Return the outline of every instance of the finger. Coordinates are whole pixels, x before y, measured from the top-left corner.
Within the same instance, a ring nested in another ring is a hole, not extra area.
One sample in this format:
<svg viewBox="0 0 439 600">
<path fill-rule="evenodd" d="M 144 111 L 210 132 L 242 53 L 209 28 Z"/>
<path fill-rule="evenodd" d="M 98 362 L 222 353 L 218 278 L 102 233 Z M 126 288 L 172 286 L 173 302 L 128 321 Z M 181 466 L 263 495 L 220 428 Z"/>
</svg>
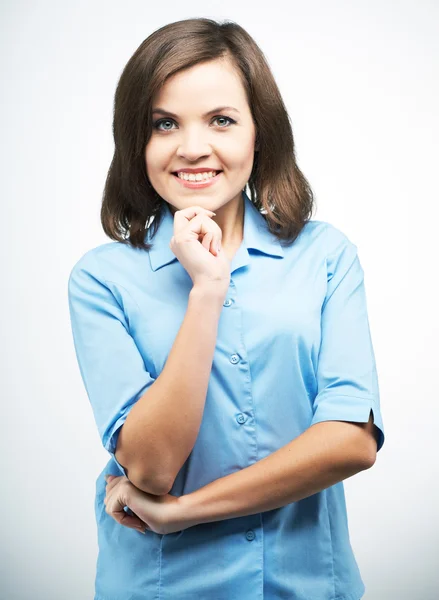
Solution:
<svg viewBox="0 0 439 600">
<path fill-rule="evenodd" d="M 178 234 L 178 243 L 191 242 L 195 240 L 202 244 L 205 249 L 212 253 L 214 256 L 218 256 L 219 252 L 219 247 L 221 243 L 222 231 L 218 224 L 213 221 L 208 214 L 204 211 L 193 217 L 189 222 L 187 219 L 181 231 L 177 231 L 178 224 L 174 223 L 174 235 L 171 239 L 170 245 L 171 249 Z M 209 231 L 212 235 L 206 239 L 204 238 Z"/>
<path fill-rule="evenodd" d="M 209 251 L 211 243 L 213 239 L 213 236 L 212 232 L 207 232 L 204 236 L 202 243 L 203 247 L 208 251 Z"/>
<path fill-rule="evenodd" d="M 130 509 L 132 514 L 130 514 L 125 511 L 126 501 L 123 497 L 119 497 L 114 494 L 111 498 L 107 497 L 106 507 L 105 511 L 115 520 L 121 525 L 130 528 L 135 529 L 143 533 L 147 525 Z"/>
<path fill-rule="evenodd" d="M 174 217 L 174 234 L 184 230 L 189 222 L 193 221 L 194 218 L 198 216 L 207 216 L 211 219 L 211 216 L 216 216 L 216 213 L 207 209 L 197 206 L 192 206 L 175 212 Z"/>
<path fill-rule="evenodd" d="M 221 238 L 218 236 L 217 236 L 212 240 L 211 247 L 211 252 L 218 256 L 221 245 Z"/>
<path fill-rule="evenodd" d="M 115 516 L 111 515 L 121 525 L 133 529 L 140 531 L 142 533 L 144 533 L 146 528 L 146 524 L 139 518 L 135 515 L 129 515 L 123 509 L 117 512 Z"/>
<path fill-rule="evenodd" d="M 194 205 L 174 212 L 174 220 L 181 220 L 185 219 L 189 220 L 193 218 L 197 215 L 204 212 L 213 216 L 216 216 L 216 213 L 206 208 L 202 207 L 198 205 Z"/>
<path fill-rule="evenodd" d="M 187 236 L 188 239 L 192 238 L 199 239 L 200 235 L 204 236 L 207 232 L 211 232 L 215 238 L 222 236 L 222 232 L 219 226 L 209 216 L 204 213 L 200 213 L 184 225 L 182 230 L 175 232 L 175 235 L 180 235 L 184 240 Z"/>
<path fill-rule="evenodd" d="M 118 475 L 110 474 L 106 474 L 104 477 L 105 481 L 107 482 L 111 481 L 115 479 L 119 479 L 125 477 L 124 475 Z"/>
<path fill-rule="evenodd" d="M 143 534 L 147 524 L 143 522 L 140 518 L 135 515 L 128 515 L 123 509 L 122 511 L 120 523 L 123 526 L 141 531 Z"/>
<path fill-rule="evenodd" d="M 106 493 L 109 494 L 114 487 L 120 483 L 121 477 L 119 477 L 113 476 L 109 481 L 106 486 Z"/>
</svg>

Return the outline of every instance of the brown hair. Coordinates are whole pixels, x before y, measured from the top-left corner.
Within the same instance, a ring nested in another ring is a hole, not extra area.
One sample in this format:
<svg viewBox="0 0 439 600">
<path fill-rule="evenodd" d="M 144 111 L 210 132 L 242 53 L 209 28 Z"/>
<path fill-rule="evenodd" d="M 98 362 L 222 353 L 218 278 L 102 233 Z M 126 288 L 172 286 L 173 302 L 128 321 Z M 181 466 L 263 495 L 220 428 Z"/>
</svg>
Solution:
<svg viewBox="0 0 439 600">
<path fill-rule="evenodd" d="M 145 237 L 150 218 L 154 216 L 150 240 L 155 234 L 163 215 L 164 201 L 151 186 L 146 171 L 144 151 L 152 133 L 152 98 L 169 77 L 196 64 L 220 58 L 229 58 L 240 74 L 255 125 L 259 150 L 255 151 L 253 168 L 248 183 L 250 199 L 262 213 L 271 232 L 287 243 L 292 243 L 311 216 L 314 206 L 313 194 L 308 182 L 297 165 L 293 135 L 289 118 L 278 88 L 264 55 L 254 40 L 240 25 L 228 20 L 221 23 L 205 18 L 193 18 L 168 24 L 155 31 L 141 43 L 126 65 L 120 77 L 115 93 L 113 127 L 115 149 L 105 185 L 101 210 L 101 221 L 104 231 L 111 239 L 147 250 L 153 245 L 146 242 Z"/>
</svg>

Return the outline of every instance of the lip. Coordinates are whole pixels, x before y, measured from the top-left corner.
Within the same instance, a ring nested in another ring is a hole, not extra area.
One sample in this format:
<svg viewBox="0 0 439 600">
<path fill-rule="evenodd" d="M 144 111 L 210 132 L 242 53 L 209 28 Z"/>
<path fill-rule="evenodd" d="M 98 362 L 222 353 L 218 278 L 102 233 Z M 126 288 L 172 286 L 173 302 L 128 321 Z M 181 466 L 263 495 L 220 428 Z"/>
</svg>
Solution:
<svg viewBox="0 0 439 600">
<path fill-rule="evenodd" d="M 172 173 L 186 172 L 189 173 L 197 173 L 215 171 L 220 171 L 220 169 L 216 169 L 208 167 L 201 167 L 199 168 L 185 168 L 179 169 Z"/>
<path fill-rule="evenodd" d="M 179 184 L 183 185 L 185 187 L 195 189 L 208 187 L 214 184 L 219 179 L 222 174 L 222 171 L 219 171 L 215 176 L 211 178 L 206 180 L 196 181 L 187 181 L 180 178 L 174 173 L 171 175 L 177 180 Z"/>
</svg>

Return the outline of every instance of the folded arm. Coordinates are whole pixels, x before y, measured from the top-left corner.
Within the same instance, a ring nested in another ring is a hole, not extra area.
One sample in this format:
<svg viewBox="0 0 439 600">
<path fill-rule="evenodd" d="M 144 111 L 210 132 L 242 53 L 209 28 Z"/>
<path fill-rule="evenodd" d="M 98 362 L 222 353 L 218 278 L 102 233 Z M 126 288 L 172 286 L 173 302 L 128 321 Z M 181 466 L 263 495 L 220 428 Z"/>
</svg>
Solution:
<svg viewBox="0 0 439 600">
<path fill-rule="evenodd" d="M 375 463 L 377 447 L 377 434 L 371 415 L 368 423 L 359 423 L 339 421 L 328 421 L 315 424 L 295 439 L 272 454 L 246 468 L 221 478 L 189 494 L 180 497 L 181 509 L 187 521 L 187 526 L 253 514 L 274 509 L 302 499 L 331 486 L 363 470 L 370 468 Z"/>
</svg>

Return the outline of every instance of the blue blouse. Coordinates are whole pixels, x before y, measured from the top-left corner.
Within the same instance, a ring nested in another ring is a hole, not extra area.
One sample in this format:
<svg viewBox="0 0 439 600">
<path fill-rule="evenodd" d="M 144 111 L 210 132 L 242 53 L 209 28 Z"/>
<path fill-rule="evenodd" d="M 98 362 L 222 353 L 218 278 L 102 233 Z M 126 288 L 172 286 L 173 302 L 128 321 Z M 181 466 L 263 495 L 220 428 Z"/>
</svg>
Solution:
<svg viewBox="0 0 439 600">
<path fill-rule="evenodd" d="M 366 590 L 350 543 L 343 482 L 283 507 L 247 516 L 200 524 L 172 534 L 141 533 L 118 524 L 105 510 L 105 474 L 127 475 L 114 456 L 118 434 L 132 406 L 161 373 L 183 320 L 193 281 L 168 246 L 173 233 L 173 217 L 168 204 L 149 253 L 118 242 L 105 243 L 86 252 L 73 267 L 68 284 L 70 317 L 77 360 L 102 443 L 111 458 L 96 480 L 95 512 L 99 547 L 94 600 L 279 600 L 359 600 Z M 218 326 L 218 334 L 201 426 L 193 450 L 178 474 L 170 493 L 176 496 L 190 493 L 214 480 L 250 466 L 290 442 L 315 423 L 334 420 L 366 423 L 372 410 L 375 425 L 379 428 L 378 452 L 385 443 L 376 367 L 367 313 L 364 277 L 356 246 L 340 230 L 325 221 L 309 220 L 292 245 L 284 247 L 268 230 L 264 216 L 244 193 L 244 238 L 231 263 L 231 278 Z"/>
</svg>

